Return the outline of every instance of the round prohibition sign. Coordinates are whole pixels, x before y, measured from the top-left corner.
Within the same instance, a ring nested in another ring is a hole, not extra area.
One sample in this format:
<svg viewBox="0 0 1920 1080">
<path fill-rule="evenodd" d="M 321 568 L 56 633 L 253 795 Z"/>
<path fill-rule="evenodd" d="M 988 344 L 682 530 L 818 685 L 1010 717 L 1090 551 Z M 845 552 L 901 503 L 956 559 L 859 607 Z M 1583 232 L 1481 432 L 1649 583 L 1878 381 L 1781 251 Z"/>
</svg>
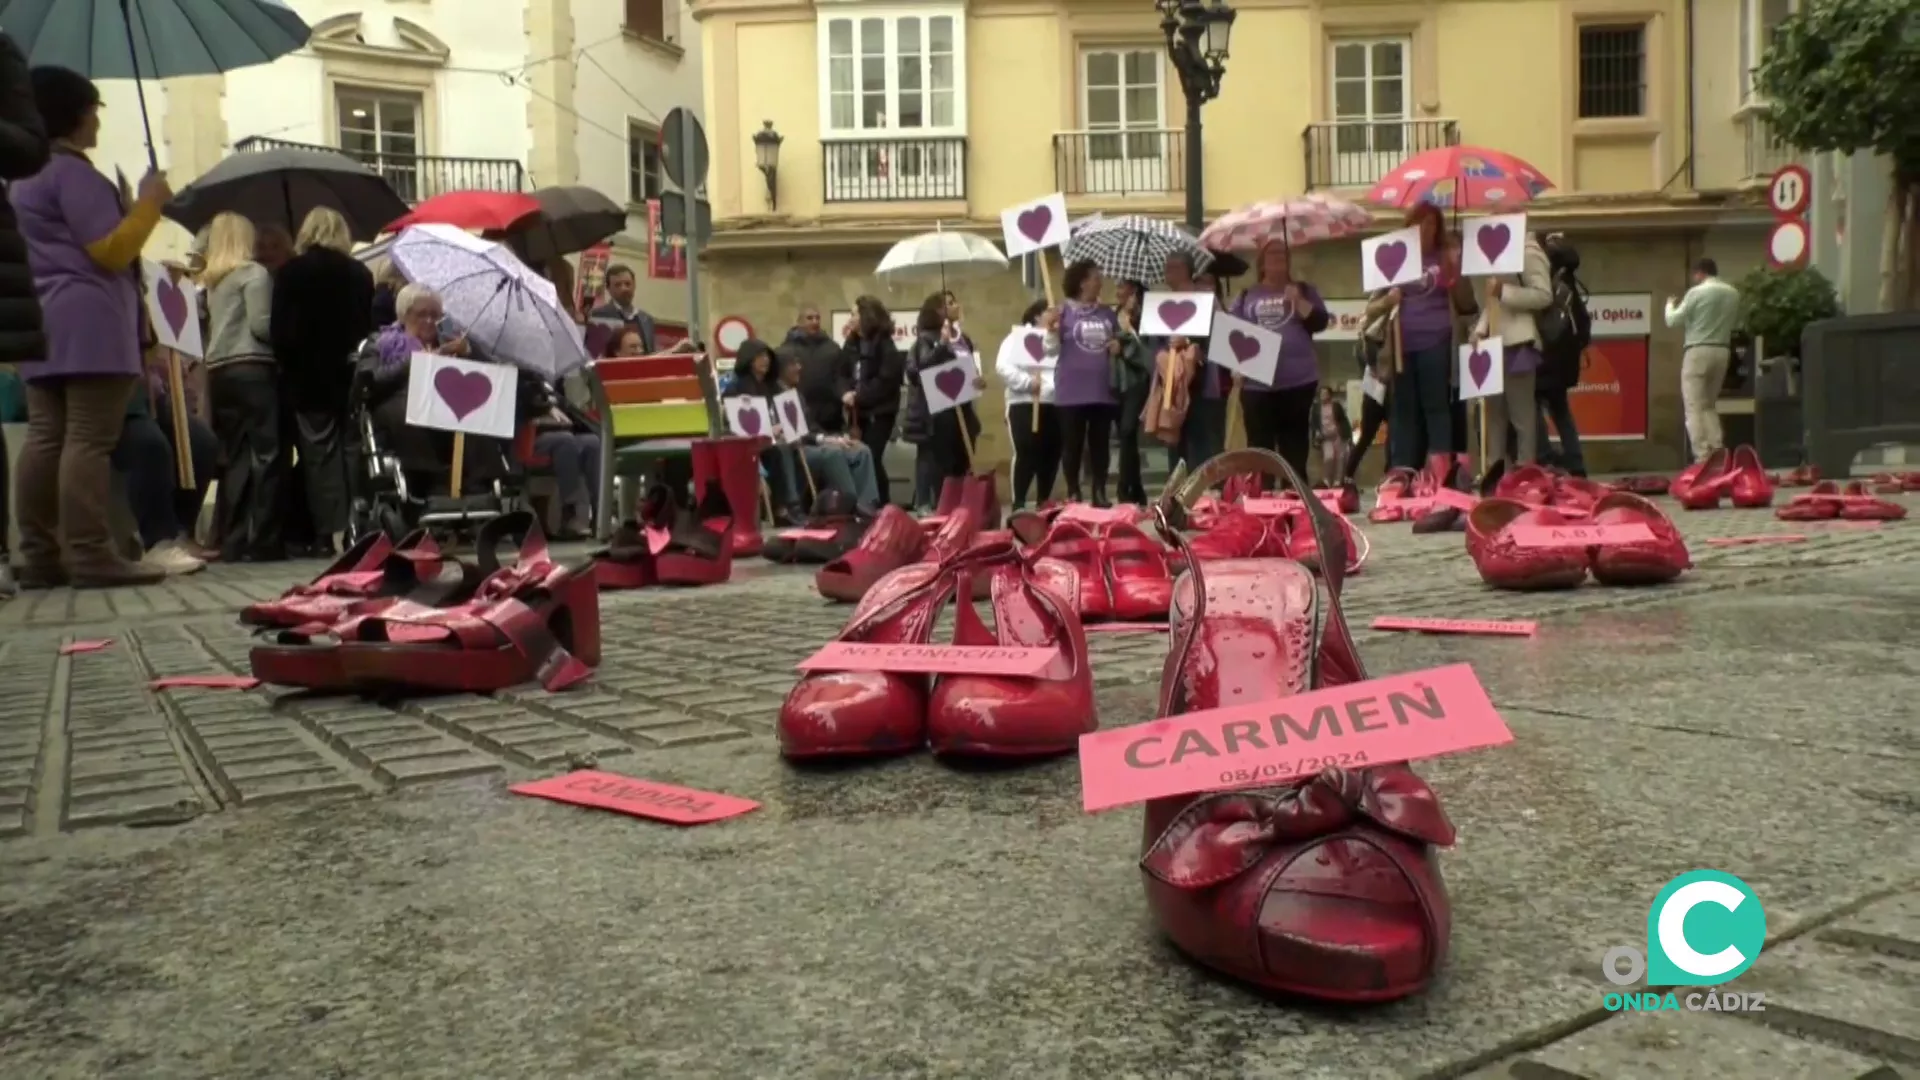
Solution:
<svg viewBox="0 0 1920 1080">
<path fill-rule="evenodd" d="M 715 326 L 714 341 L 722 355 L 729 357 L 735 355 L 737 349 L 753 336 L 754 331 L 750 323 L 738 316 L 725 316 Z"/>
<path fill-rule="evenodd" d="M 1787 219 L 1776 222 L 1768 236 L 1767 261 L 1772 268 L 1778 270 L 1798 268 L 1806 265 L 1810 242 L 1809 231 L 1804 223 L 1796 219 Z"/>
<path fill-rule="evenodd" d="M 1811 201 L 1811 176 L 1806 168 L 1797 164 L 1789 164 L 1778 169 L 1771 178 L 1768 189 L 1768 199 L 1771 210 L 1780 217 L 1797 217 L 1807 210 Z"/>
</svg>

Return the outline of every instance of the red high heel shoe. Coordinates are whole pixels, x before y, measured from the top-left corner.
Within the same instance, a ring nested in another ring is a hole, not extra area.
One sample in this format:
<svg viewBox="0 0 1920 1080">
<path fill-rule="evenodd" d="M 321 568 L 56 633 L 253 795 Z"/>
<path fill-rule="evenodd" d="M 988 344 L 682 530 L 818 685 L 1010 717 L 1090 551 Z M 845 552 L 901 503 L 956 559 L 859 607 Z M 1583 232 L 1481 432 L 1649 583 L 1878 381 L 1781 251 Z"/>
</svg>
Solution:
<svg viewBox="0 0 1920 1080">
<path fill-rule="evenodd" d="M 962 505 L 969 506 L 975 511 L 981 532 L 989 532 L 999 530 L 1002 524 L 1002 507 L 999 499 L 996 476 L 991 473 L 969 475 L 963 482 Z"/>
<path fill-rule="evenodd" d="M 855 604 L 884 576 L 919 559 L 926 541 L 921 525 L 897 506 L 888 505 L 882 508 L 866 531 L 858 547 L 822 567 L 815 575 L 816 590 L 826 599 Z"/>
<path fill-rule="evenodd" d="M 1729 493 L 1732 504 L 1737 508 L 1753 509 L 1771 506 L 1775 495 L 1774 485 L 1767 475 L 1755 449 L 1749 445 L 1743 445 L 1734 449 L 1731 455 Z"/>
<path fill-rule="evenodd" d="M 1394 765 L 1352 772 L 1332 768 L 1310 779 L 1273 787 L 1148 801 L 1144 822 L 1142 867 L 1150 906 L 1160 926 L 1178 948 L 1202 965 L 1268 990 L 1339 1002 L 1386 1001 L 1414 994 L 1426 987 L 1445 958 L 1450 934 L 1450 906 L 1433 848 L 1453 843 L 1454 832 L 1431 789 L 1406 766 Z M 1327 619 L 1318 625 L 1316 580 L 1295 563 L 1273 560 L 1208 563 L 1194 558 L 1175 588 L 1170 654 L 1161 688 L 1160 716 L 1174 716 L 1290 695 L 1366 679 L 1340 608 L 1342 574 L 1337 563 L 1325 578 Z M 1322 548 L 1340 544 L 1329 513 L 1316 505 L 1309 511 Z M 1183 505 L 1172 500 L 1161 505 L 1162 534 L 1177 545 Z M 1201 476 L 1224 460 L 1255 456 L 1266 468 L 1291 471 L 1279 458 L 1256 451 L 1239 451 L 1204 467 Z"/>
<path fill-rule="evenodd" d="M 966 503 L 969 492 L 964 477 L 948 477 L 944 479 L 933 512 L 920 519 L 921 528 L 929 535 L 938 530 L 957 509 Z"/>
<path fill-rule="evenodd" d="M 440 550 L 426 530 L 416 530 L 395 546 L 380 532 L 362 538 L 309 584 L 295 587 L 275 600 L 249 605 L 240 613 L 240 622 L 251 626 L 289 628 L 334 621 L 355 605 L 378 599 L 405 599 L 424 604 L 445 603 L 459 585 L 459 577 L 437 582 L 443 565 Z"/>
<path fill-rule="evenodd" d="M 1401 522 L 1406 519 L 1406 507 L 1398 505 L 1411 497 L 1416 474 L 1411 469 L 1399 468 L 1388 472 L 1376 489 L 1376 505 L 1368 516 L 1370 522 L 1380 524 Z"/>
<path fill-rule="evenodd" d="M 1075 570 L 1059 560 L 1024 557 L 1013 544 L 971 551 L 956 568 L 958 604 L 954 645 L 1058 649 L 1058 657 L 1036 676 L 952 675 L 937 680 L 926 710 L 927 740 L 934 754 L 999 758 L 1049 756 L 1073 752 L 1081 735 L 1097 730 L 1098 723 L 1085 634 L 1073 606 L 1081 589 Z M 990 576 L 995 628 L 987 629 L 969 598 L 968 578 L 984 573 Z"/>
<path fill-rule="evenodd" d="M 1284 535 L 1283 546 L 1284 556 L 1298 562 L 1316 574 L 1320 572 L 1320 553 L 1312 516 L 1303 508 L 1283 520 Z M 1352 576 L 1360 573 L 1371 550 L 1371 543 L 1357 527 L 1342 517 L 1335 517 L 1334 529 L 1342 534 L 1347 561 L 1345 576 Z"/>
<path fill-rule="evenodd" d="M 777 729 L 782 755 L 792 761 L 908 753 L 926 744 L 927 676 L 873 671 L 843 672 L 816 671 L 805 673 L 787 696 L 778 714 Z M 930 587 L 940 580 L 943 568 L 923 563 L 891 571 L 865 590 L 851 619 L 835 641 L 880 644 L 928 644 L 938 615 L 951 592 L 951 577 L 943 588 Z"/>
<path fill-rule="evenodd" d="M 1166 547 L 1133 524 L 1115 524 L 1107 527 L 1098 540 L 1111 603 L 1110 614 L 1118 621 L 1160 620 L 1166 617 L 1171 600 L 1172 576 Z"/>
<path fill-rule="evenodd" d="M 1804 464 L 1796 467 L 1783 476 L 1779 486 L 1793 488 L 1811 487 L 1820 482 L 1821 477 L 1819 467 L 1809 464 Z"/>
<path fill-rule="evenodd" d="M 1550 507 L 1532 507 L 1510 499 L 1492 498 L 1481 501 L 1468 515 L 1466 549 L 1484 583 L 1497 588 L 1515 590 L 1540 590 L 1578 587 L 1587 577 L 1590 559 L 1587 548 L 1527 548 L 1517 545 L 1511 532 L 1514 526 L 1565 526 L 1570 519 Z"/>
<path fill-rule="evenodd" d="M 1361 504 L 1359 491 L 1356 483 L 1351 479 L 1347 479 L 1340 486 L 1337 507 L 1341 514 L 1353 514 L 1358 512 Z"/>
<path fill-rule="evenodd" d="M 1592 555 L 1591 568 L 1594 578 L 1602 584 L 1620 586 L 1661 584 L 1675 579 L 1693 566 L 1684 540 L 1671 520 L 1655 505 L 1642 497 L 1628 493 L 1609 493 L 1595 505 L 1591 523 L 1597 525 L 1645 525 L 1654 536 L 1650 541 L 1597 546 Z"/>
<path fill-rule="evenodd" d="M 659 584 L 674 586 L 704 586 L 726 582 L 730 577 L 734 553 L 739 547 L 741 533 L 734 529 L 735 509 L 718 483 L 709 481 L 697 505 L 692 510 L 674 513 L 672 496 L 664 487 L 656 487 L 659 501 L 649 516 L 649 548 L 653 557 L 655 575 Z M 665 543 L 659 542 L 664 530 Z"/>
<path fill-rule="evenodd" d="M 1732 458 L 1728 451 L 1723 448 L 1715 451 L 1705 460 L 1688 467 L 1675 480 L 1669 493 L 1687 510 L 1714 509 L 1722 496 L 1728 492 L 1733 481 Z"/>
<path fill-rule="evenodd" d="M 965 551 L 974 544 L 980 533 L 980 524 L 977 512 L 972 505 L 964 505 L 955 509 L 929 538 L 918 561 L 933 564 L 941 564 Z"/>
<path fill-rule="evenodd" d="M 1100 542 L 1084 523 L 1063 517 L 1056 519 L 1045 537 L 1032 550 L 1032 557 L 1051 559 L 1064 563 L 1074 571 L 1079 595 L 1074 598 L 1077 616 L 1084 622 L 1108 618 L 1113 615 L 1113 599 L 1109 592 Z"/>
</svg>

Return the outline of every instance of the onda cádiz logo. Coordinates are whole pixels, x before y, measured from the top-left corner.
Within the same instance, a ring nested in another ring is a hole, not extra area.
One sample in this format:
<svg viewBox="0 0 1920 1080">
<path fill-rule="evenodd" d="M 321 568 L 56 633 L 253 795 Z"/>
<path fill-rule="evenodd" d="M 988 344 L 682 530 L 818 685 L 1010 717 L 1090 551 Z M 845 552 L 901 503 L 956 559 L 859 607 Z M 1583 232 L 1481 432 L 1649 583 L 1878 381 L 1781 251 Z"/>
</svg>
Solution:
<svg viewBox="0 0 1920 1080">
<path fill-rule="evenodd" d="M 1646 953 L 1622 944 L 1606 951 L 1601 968 L 1607 981 L 1621 988 L 1634 986 L 1645 974 L 1648 990 L 1607 992 L 1602 1000 L 1605 1010 L 1641 1012 L 1683 1011 L 1764 1012 L 1764 994 L 1712 990 L 1744 973 L 1757 959 L 1767 936 L 1764 908 L 1754 891 L 1740 878 L 1714 870 L 1695 870 L 1671 880 L 1656 896 L 1648 913 Z"/>
</svg>

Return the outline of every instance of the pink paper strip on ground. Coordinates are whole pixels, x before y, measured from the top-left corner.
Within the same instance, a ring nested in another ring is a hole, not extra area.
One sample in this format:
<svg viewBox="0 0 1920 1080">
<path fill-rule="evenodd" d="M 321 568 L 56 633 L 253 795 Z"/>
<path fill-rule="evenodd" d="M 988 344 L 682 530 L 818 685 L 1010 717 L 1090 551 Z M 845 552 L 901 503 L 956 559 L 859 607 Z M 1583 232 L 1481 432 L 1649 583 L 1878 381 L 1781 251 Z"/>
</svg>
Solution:
<svg viewBox="0 0 1920 1080">
<path fill-rule="evenodd" d="M 1854 531 L 1863 530 L 1872 530 L 1881 528 L 1884 522 L 1879 520 L 1830 520 L 1810 523 L 1829 529 Z"/>
<path fill-rule="evenodd" d="M 836 642 L 829 644 L 796 666 L 799 671 L 878 671 L 908 674 L 975 674 L 1026 677 L 1036 676 L 1059 657 L 1058 649 L 988 646 L 903 645 Z"/>
<path fill-rule="evenodd" d="M 1537 623 L 1532 621 L 1471 620 L 1411 617 L 1378 617 L 1371 625 L 1376 630 L 1483 635 L 1520 636 L 1533 636 L 1537 630 Z"/>
<path fill-rule="evenodd" d="M 1805 542 L 1810 538 L 1802 534 L 1781 534 L 1779 535 L 1760 535 L 1735 537 L 1708 538 L 1707 543 L 1711 546 L 1738 546 L 1782 543 Z"/>
<path fill-rule="evenodd" d="M 1082 736 L 1079 749 L 1084 809 L 1090 813 L 1156 798 L 1283 783 L 1335 766 L 1354 768 L 1411 760 L 1511 742 L 1512 736 L 1468 664 L 1458 664 L 1241 706 L 1210 710 Z"/>
<path fill-rule="evenodd" d="M 1111 623 L 1092 623 L 1084 626 L 1085 632 L 1133 633 L 1166 632 L 1169 624 L 1161 623 L 1123 622 L 1113 622 Z"/>
<path fill-rule="evenodd" d="M 1472 511 L 1477 505 L 1480 499 L 1469 494 L 1448 488 L 1443 488 L 1435 492 L 1431 502 L 1437 505 L 1465 511 Z"/>
<path fill-rule="evenodd" d="M 182 688 L 221 689 L 252 689 L 260 685 L 260 680 L 250 676 L 222 675 L 207 675 L 205 676 L 173 676 L 156 679 L 148 684 L 149 688 L 155 690 Z"/>
<path fill-rule="evenodd" d="M 114 639 L 99 639 L 95 640 L 76 640 L 62 646 L 59 651 L 59 655 L 66 656 L 94 652 L 106 649 L 114 644 Z"/>
<path fill-rule="evenodd" d="M 758 808 L 760 804 L 749 799 L 592 770 L 584 770 L 510 787 L 513 793 L 684 825 L 704 824 L 743 814 Z"/>
<path fill-rule="evenodd" d="M 1245 513 L 1261 516 L 1277 516 L 1289 513 L 1301 506 L 1298 500 L 1278 498 L 1250 498 L 1242 501 L 1240 507 Z"/>
<path fill-rule="evenodd" d="M 1516 525 L 1511 527 L 1513 538 L 1517 546 L 1530 549 L 1620 545 L 1653 541 L 1652 529 L 1642 523 L 1625 524 L 1548 526 L 1534 525 Z"/>
<path fill-rule="evenodd" d="M 777 538 L 796 541 L 829 541 L 835 539 L 838 535 L 837 530 L 827 529 L 811 529 L 798 528 L 782 530 L 776 533 Z"/>
</svg>

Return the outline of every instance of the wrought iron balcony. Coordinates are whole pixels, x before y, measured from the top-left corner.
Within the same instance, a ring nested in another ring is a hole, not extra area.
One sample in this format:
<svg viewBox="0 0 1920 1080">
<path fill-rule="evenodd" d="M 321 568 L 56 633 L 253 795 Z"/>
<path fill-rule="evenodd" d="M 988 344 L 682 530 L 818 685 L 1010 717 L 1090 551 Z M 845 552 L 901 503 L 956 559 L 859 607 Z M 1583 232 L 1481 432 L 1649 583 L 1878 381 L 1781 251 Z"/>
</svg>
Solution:
<svg viewBox="0 0 1920 1080">
<path fill-rule="evenodd" d="M 826 203 L 960 200 L 966 198 L 967 144 L 966 137 L 932 137 L 928 138 L 822 139 L 823 199 Z"/>
<path fill-rule="evenodd" d="M 1458 121 L 1448 119 L 1417 120 L 1337 121 L 1310 124 L 1303 133 L 1308 189 L 1369 187 L 1416 152 L 1461 144 Z"/>
<path fill-rule="evenodd" d="M 344 150 L 339 148 L 256 136 L 240 140 L 233 148 L 238 152 L 258 152 L 284 148 L 334 150 L 360 161 L 385 178 L 403 200 L 411 204 L 451 191 L 470 190 L 517 192 L 525 190 L 525 169 L 520 162 L 508 159 L 447 157 L 427 155 L 410 155 Z"/>
<path fill-rule="evenodd" d="M 1184 130 L 1148 128 L 1122 130 L 1085 130 L 1055 134 L 1053 140 L 1056 187 L 1066 195 L 1160 195 L 1184 191 L 1186 166 Z"/>
<path fill-rule="evenodd" d="M 1743 117 L 1745 133 L 1745 163 L 1743 179 L 1749 181 L 1767 180 L 1778 169 L 1796 160 L 1798 156 L 1792 148 L 1780 142 L 1773 134 L 1764 106 L 1750 108 Z"/>
</svg>

